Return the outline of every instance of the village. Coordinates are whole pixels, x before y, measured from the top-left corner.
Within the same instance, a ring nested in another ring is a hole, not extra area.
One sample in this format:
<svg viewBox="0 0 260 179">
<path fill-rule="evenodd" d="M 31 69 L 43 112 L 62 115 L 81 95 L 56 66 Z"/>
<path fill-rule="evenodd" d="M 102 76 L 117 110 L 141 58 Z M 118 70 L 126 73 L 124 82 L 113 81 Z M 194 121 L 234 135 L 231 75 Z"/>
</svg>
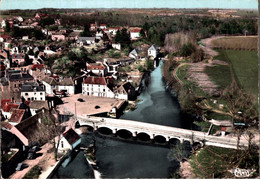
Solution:
<svg viewBox="0 0 260 179">
<path fill-rule="evenodd" d="M 67 29 L 60 26 L 59 17 L 42 13 L 36 13 L 34 17 L 24 18 L 20 16 L 7 19 L 2 19 L 0 40 L 1 44 L 1 104 L 2 146 L 5 166 L 2 170 L 2 176 L 20 178 L 32 167 L 21 163 L 25 160 L 37 160 L 37 148 L 46 144 L 53 138 L 59 138 L 59 142 L 54 143 L 60 157 L 80 144 L 80 137 L 75 131 L 75 125 L 66 125 L 60 128 L 65 122 L 77 115 L 84 116 L 93 116 L 116 117 L 127 107 L 133 109 L 135 101 L 140 89 L 143 74 L 153 69 L 159 59 L 160 48 L 152 44 L 146 43 L 140 43 L 142 38 L 140 27 L 108 27 L 104 24 L 94 22 L 84 27 L 76 27 L 72 29 Z M 6 34 L 13 29 L 20 31 L 34 28 L 36 32 L 16 38 Z M 53 25 L 46 25 L 44 29 L 41 25 L 42 19 L 54 19 Z M 50 122 L 55 127 L 46 126 Z M 74 74 L 69 73 L 74 70 Z M 19 170 L 23 170 L 21 175 Z"/>
</svg>

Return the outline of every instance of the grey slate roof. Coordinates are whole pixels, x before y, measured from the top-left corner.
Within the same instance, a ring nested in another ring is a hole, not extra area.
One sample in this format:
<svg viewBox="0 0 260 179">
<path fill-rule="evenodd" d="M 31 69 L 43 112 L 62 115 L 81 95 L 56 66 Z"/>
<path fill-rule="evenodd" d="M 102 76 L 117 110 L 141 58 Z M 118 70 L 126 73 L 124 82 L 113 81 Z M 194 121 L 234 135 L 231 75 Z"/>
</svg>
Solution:
<svg viewBox="0 0 260 179">
<path fill-rule="evenodd" d="M 21 92 L 30 92 L 37 91 L 35 92 L 45 91 L 39 86 L 26 85 L 22 85 Z"/>
<path fill-rule="evenodd" d="M 153 51 L 157 50 L 155 46 L 156 45 L 152 45 L 148 50 L 153 50 Z"/>
<path fill-rule="evenodd" d="M 9 79 L 9 81 L 20 81 L 31 80 L 35 79 L 29 74 L 24 74 L 16 73 L 12 73 L 14 74 L 10 74 Z"/>
<path fill-rule="evenodd" d="M 81 42 L 85 42 L 89 40 L 91 41 L 95 40 L 95 37 L 78 37 L 77 41 L 78 43 Z"/>
<path fill-rule="evenodd" d="M 63 80 L 59 82 L 59 85 L 62 86 L 74 86 L 74 83 L 72 79 L 70 78 L 64 78 Z"/>
</svg>

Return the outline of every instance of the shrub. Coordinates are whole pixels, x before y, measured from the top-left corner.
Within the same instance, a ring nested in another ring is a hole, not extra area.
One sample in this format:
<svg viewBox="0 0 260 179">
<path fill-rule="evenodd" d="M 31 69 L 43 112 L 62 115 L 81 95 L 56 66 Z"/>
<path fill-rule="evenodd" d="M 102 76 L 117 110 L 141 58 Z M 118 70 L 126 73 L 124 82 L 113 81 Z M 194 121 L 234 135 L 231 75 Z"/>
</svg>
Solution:
<svg viewBox="0 0 260 179">
<path fill-rule="evenodd" d="M 23 177 L 24 179 L 31 178 L 29 179 L 34 178 L 36 178 L 34 179 L 39 178 L 40 173 L 41 175 L 41 170 L 38 165 L 36 165 L 30 169 L 28 173 L 25 173 L 27 174 Z"/>
</svg>

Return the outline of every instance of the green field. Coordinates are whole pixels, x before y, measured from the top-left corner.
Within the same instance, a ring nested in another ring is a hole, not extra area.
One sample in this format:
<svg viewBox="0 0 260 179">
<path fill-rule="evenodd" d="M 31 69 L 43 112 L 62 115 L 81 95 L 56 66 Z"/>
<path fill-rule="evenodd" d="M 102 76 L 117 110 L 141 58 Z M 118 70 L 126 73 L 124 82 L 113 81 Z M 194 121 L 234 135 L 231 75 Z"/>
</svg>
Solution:
<svg viewBox="0 0 260 179">
<path fill-rule="evenodd" d="M 248 92 L 256 97 L 258 96 L 258 59 L 257 52 L 255 51 L 246 51 L 226 50 L 218 50 L 219 54 L 216 58 L 217 59 L 222 60 L 227 62 L 231 65 L 234 76 L 236 81 L 240 88 L 244 89 L 247 93 Z"/>
<path fill-rule="evenodd" d="M 211 66 L 206 67 L 205 71 L 212 81 L 215 82 L 216 85 L 220 86 L 221 89 L 225 89 L 227 86 L 231 84 L 232 80 L 229 66 L 225 65 L 216 65 L 216 66 L 209 67 Z"/>
</svg>

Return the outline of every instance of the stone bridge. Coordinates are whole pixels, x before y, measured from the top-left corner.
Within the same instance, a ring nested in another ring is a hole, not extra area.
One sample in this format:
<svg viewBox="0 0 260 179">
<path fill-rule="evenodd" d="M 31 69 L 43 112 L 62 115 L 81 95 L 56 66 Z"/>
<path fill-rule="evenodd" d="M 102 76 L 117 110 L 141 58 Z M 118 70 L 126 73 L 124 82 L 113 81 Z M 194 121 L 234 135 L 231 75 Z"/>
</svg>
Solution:
<svg viewBox="0 0 260 179">
<path fill-rule="evenodd" d="M 207 133 L 198 131 L 183 129 L 179 128 L 147 123 L 136 121 L 121 119 L 106 118 L 98 117 L 89 117 L 77 116 L 77 119 L 80 126 L 91 126 L 96 130 L 99 128 L 106 128 L 111 129 L 114 135 L 121 130 L 125 130 L 129 131 L 132 135 L 134 137 L 141 133 L 144 133 L 150 136 L 150 139 L 154 139 L 157 135 L 158 136 L 164 137 L 166 141 L 175 140 L 179 140 L 180 143 L 187 141 L 192 144 L 200 142 L 201 146 L 208 145 L 221 147 L 228 148 L 236 149 L 237 145 L 237 138 L 230 136 L 217 136 L 207 135 Z M 246 148 L 248 145 L 248 141 L 240 139 L 240 148 Z"/>
</svg>

